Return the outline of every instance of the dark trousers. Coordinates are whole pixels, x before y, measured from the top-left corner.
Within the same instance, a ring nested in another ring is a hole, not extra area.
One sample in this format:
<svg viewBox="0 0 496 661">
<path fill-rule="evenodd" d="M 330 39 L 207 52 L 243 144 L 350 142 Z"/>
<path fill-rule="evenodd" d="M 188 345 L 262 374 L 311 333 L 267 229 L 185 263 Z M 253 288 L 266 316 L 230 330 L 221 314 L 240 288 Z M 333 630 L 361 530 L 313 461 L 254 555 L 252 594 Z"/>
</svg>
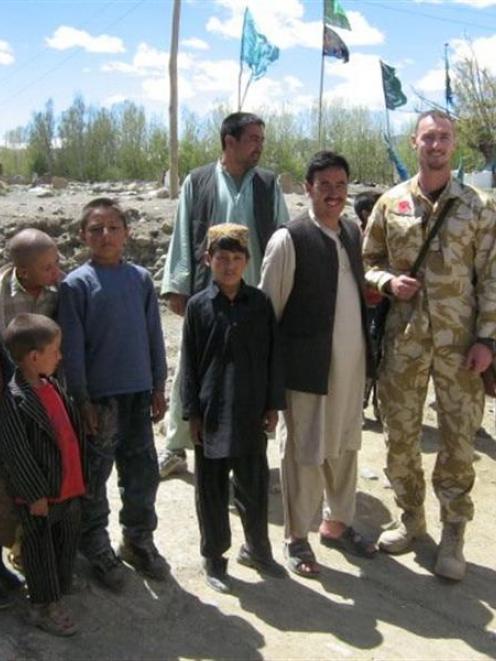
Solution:
<svg viewBox="0 0 496 661">
<path fill-rule="evenodd" d="M 87 448 L 90 478 L 87 497 L 83 498 L 83 513 L 81 551 L 90 560 L 110 548 L 110 539 L 107 529 L 110 510 L 106 486 L 115 460 L 118 476 L 118 484 L 122 502 L 119 518 L 125 537 L 138 546 L 151 539 L 157 524 L 155 502 L 159 479 L 157 455 L 155 449 L 150 408 L 151 399 L 148 391 L 98 399 L 94 403 L 98 418 L 98 435 L 88 437 Z"/>
<path fill-rule="evenodd" d="M 22 529 L 21 556 L 31 603 L 36 604 L 45 604 L 57 601 L 70 590 L 74 565 L 80 534 L 81 508 L 81 498 L 76 498 L 50 505 L 48 517 L 32 516 L 27 506 L 23 505 L 18 508 Z"/>
<path fill-rule="evenodd" d="M 233 478 L 234 503 L 241 519 L 247 545 L 255 554 L 265 556 L 271 553 L 271 549 L 268 534 L 268 500 L 269 470 L 265 453 L 232 458 L 211 459 L 204 457 L 202 446 L 195 446 L 195 498 L 201 538 L 200 549 L 202 557 L 213 559 L 221 557 L 231 544 L 231 532 L 229 522 L 229 475 L 232 470 Z"/>
</svg>

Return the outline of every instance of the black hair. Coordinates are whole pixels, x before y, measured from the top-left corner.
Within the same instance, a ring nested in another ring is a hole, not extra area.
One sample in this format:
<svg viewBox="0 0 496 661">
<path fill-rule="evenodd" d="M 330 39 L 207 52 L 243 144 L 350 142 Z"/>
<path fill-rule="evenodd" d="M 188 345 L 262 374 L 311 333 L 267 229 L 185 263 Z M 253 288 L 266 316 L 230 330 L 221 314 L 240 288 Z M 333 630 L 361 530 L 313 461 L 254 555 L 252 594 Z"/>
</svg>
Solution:
<svg viewBox="0 0 496 661">
<path fill-rule="evenodd" d="M 364 220 L 362 216 L 363 212 L 370 214 L 376 202 L 382 194 L 375 192 L 371 191 L 367 191 L 358 194 L 354 199 L 354 210 L 360 221 L 364 224 Z"/>
<path fill-rule="evenodd" d="M 229 115 L 223 120 L 220 131 L 220 134 L 222 150 L 224 150 L 226 145 L 225 140 L 226 136 L 231 136 L 238 140 L 247 126 L 254 124 L 265 128 L 265 122 L 258 116 L 252 113 L 242 112 L 237 112 Z"/>
<path fill-rule="evenodd" d="M 105 197 L 100 197 L 92 200 L 83 207 L 83 211 L 80 223 L 80 229 L 84 231 L 94 210 L 99 208 L 110 209 L 114 210 L 119 216 L 125 228 L 128 226 L 127 217 L 125 212 L 120 206 L 117 200 Z"/>
<path fill-rule="evenodd" d="M 62 332 L 57 323 L 45 315 L 30 313 L 20 313 L 14 317 L 8 325 L 4 335 L 4 342 L 13 360 L 18 364 L 30 351 L 41 351 L 55 339 Z"/>
<path fill-rule="evenodd" d="M 305 179 L 309 184 L 313 184 L 314 177 L 315 173 L 331 168 L 341 169 L 344 170 L 348 179 L 350 175 L 350 169 L 347 160 L 342 156 L 330 151 L 324 150 L 316 153 L 311 159 L 306 170 Z"/>
<path fill-rule="evenodd" d="M 214 253 L 218 250 L 226 250 L 232 252 L 239 252 L 244 253 L 248 260 L 251 256 L 247 247 L 242 245 L 237 239 L 230 237 L 224 237 L 212 240 L 208 248 L 208 254 L 212 257 Z"/>
</svg>

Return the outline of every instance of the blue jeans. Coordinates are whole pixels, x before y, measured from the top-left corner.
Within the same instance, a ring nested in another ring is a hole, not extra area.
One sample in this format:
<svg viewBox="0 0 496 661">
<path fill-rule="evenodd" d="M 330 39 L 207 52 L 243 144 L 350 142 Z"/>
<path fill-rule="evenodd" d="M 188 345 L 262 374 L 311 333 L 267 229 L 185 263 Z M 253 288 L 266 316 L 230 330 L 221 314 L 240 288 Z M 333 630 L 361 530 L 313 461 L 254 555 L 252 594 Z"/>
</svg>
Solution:
<svg viewBox="0 0 496 661">
<path fill-rule="evenodd" d="M 87 496 L 83 500 L 81 550 L 90 560 L 100 553 L 110 548 L 110 539 L 107 529 L 110 510 L 106 490 L 106 485 L 115 460 L 118 476 L 118 484 L 122 502 L 119 518 L 124 537 L 138 546 L 150 540 L 157 525 L 155 502 L 159 479 L 157 456 L 154 441 L 150 407 L 151 397 L 149 391 L 102 398 L 94 401 L 98 418 L 98 433 L 88 438 L 89 483 Z"/>
</svg>

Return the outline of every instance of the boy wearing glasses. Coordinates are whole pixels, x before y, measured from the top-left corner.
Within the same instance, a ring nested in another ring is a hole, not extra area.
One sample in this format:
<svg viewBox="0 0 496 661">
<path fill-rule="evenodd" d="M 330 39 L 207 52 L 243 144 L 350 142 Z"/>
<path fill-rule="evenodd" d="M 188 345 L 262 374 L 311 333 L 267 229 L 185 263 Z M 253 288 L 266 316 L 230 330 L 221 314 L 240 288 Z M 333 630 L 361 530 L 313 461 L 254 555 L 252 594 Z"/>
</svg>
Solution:
<svg viewBox="0 0 496 661">
<path fill-rule="evenodd" d="M 60 288 L 59 322 L 63 331 L 64 368 L 69 391 L 79 405 L 88 435 L 88 450 L 90 474 L 89 493 L 83 504 L 81 551 L 88 559 L 98 579 L 109 588 L 119 590 L 124 584 L 125 574 L 122 559 L 152 579 L 165 580 L 167 573 L 167 564 L 154 545 L 153 534 L 157 524 L 155 501 L 159 478 L 152 423 L 162 419 L 166 410 L 164 391 L 167 371 L 164 342 L 157 299 L 149 273 L 142 267 L 123 260 L 123 255 L 129 233 L 126 215 L 113 199 L 97 198 L 84 206 L 81 224 L 81 238 L 90 251 L 90 260 L 66 276 Z M 123 532 L 118 558 L 112 549 L 107 529 L 109 509 L 105 486 L 115 460 L 122 503 L 119 517 Z"/>
</svg>

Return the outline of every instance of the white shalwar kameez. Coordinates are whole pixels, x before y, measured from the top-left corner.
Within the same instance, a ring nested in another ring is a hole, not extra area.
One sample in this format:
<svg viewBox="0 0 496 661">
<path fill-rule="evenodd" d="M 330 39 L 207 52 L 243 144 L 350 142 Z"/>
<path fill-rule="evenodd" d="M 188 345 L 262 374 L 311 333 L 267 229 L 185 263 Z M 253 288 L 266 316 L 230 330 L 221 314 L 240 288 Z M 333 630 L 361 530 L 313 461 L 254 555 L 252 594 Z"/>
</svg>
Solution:
<svg viewBox="0 0 496 661">
<path fill-rule="evenodd" d="M 339 263 L 328 394 L 320 395 L 287 389 L 287 409 L 279 423 L 277 433 L 281 450 L 281 474 L 286 537 L 306 538 L 321 502 L 322 495 L 325 490 L 327 504 L 331 511 L 330 519 L 350 525 L 355 513 L 355 498 L 357 474 L 357 453 L 361 445 L 362 412 L 365 377 L 366 351 L 362 324 L 359 294 L 347 254 L 339 238 L 339 232 L 320 225 L 310 211 L 311 218 L 325 234 L 335 242 Z M 261 288 L 271 297 L 278 320 L 280 319 L 293 287 L 295 270 L 295 250 L 289 231 L 283 227 L 273 235 L 267 248 L 262 269 Z"/>
</svg>

